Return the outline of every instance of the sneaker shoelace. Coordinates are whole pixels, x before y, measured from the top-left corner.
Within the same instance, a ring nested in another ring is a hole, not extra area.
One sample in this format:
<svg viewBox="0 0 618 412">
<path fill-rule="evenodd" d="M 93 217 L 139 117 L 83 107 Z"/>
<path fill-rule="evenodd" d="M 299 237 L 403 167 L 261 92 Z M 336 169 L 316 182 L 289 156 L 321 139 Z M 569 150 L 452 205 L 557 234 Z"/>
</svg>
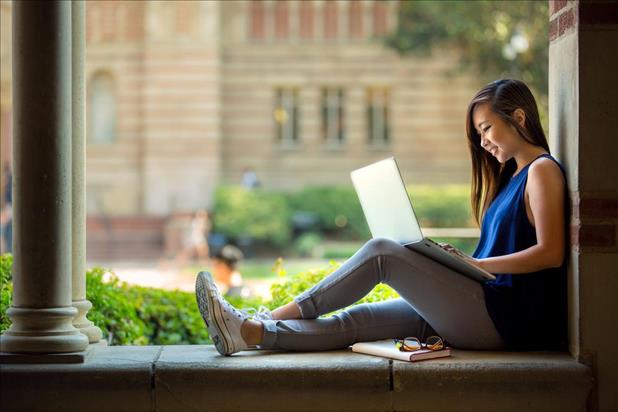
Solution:
<svg viewBox="0 0 618 412">
<path fill-rule="evenodd" d="M 272 314 L 270 310 L 265 306 L 261 305 L 258 309 L 252 308 L 248 308 L 240 310 L 241 313 L 251 319 L 260 321 L 265 320 L 272 320 Z"/>
</svg>

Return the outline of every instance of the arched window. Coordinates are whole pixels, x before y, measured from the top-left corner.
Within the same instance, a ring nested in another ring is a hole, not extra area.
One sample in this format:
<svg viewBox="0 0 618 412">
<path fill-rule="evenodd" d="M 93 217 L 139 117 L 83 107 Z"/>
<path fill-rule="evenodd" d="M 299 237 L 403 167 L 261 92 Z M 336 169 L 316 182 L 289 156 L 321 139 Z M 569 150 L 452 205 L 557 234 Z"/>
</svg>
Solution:
<svg viewBox="0 0 618 412">
<path fill-rule="evenodd" d="M 88 137 L 91 142 L 98 143 L 108 143 L 114 141 L 116 137 L 116 120 L 117 116 L 115 82 L 113 78 L 109 73 L 103 72 L 97 72 L 92 77 L 89 83 L 89 103 L 88 118 Z"/>
</svg>

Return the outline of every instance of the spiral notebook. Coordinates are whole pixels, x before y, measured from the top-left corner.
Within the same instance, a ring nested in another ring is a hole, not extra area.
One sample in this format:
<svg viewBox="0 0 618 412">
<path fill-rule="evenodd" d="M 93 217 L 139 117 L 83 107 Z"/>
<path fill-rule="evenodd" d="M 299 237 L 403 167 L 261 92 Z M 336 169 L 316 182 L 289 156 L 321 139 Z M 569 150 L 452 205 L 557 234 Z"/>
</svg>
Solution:
<svg viewBox="0 0 618 412">
<path fill-rule="evenodd" d="M 448 347 L 436 351 L 428 349 L 421 349 L 411 352 L 404 352 L 399 350 L 395 345 L 392 338 L 373 342 L 359 342 L 352 345 L 352 351 L 354 352 L 404 361 L 414 362 L 419 361 L 438 358 L 448 357 L 451 355 L 451 351 Z"/>
</svg>

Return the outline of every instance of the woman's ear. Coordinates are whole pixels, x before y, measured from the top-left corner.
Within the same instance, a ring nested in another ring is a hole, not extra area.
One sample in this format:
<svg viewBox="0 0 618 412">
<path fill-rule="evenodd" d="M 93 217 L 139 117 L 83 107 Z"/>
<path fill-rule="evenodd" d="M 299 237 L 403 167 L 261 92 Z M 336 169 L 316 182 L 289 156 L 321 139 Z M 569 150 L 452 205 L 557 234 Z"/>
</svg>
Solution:
<svg viewBox="0 0 618 412">
<path fill-rule="evenodd" d="M 525 113 L 521 108 L 517 108 L 513 113 L 513 117 L 515 120 L 522 128 L 525 127 L 525 117 L 526 117 Z"/>
</svg>

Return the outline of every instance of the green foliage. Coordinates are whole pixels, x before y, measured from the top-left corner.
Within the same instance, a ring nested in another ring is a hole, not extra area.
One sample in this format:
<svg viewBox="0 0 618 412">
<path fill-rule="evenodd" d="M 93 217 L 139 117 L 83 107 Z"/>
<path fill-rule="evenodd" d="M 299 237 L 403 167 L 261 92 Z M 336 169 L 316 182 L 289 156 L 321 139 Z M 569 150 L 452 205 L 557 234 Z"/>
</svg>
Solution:
<svg viewBox="0 0 618 412">
<path fill-rule="evenodd" d="M 0 332 L 1 332 L 9 328 L 11 322 L 6 313 L 12 302 L 12 294 L 13 290 L 12 283 L 12 277 L 11 273 L 12 269 L 13 259 L 11 254 L 4 254 L 0 256 Z"/>
<path fill-rule="evenodd" d="M 138 315 L 136 303 L 130 299 L 130 288 L 109 271 L 97 266 L 86 273 L 86 284 L 87 298 L 93 305 L 87 316 L 97 326 L 103 331 L 105 339 L 112 345 L 144 345 L 150 343 L 146 336 L 147 325 Z"/>
<path fill-rule="evenodd" d="M 317 247 L 323 242 L 323 238 L 320 234 L 313 232 L 309 232 L 303 234 L 296 239 L 294 243 L 294 248 L 297 254 L 302 257 L 309 257 L 313 256 L 315 252 Z"/>
<path fill-rule="evenodd" d="M 137 286 L 131 286 L 119 281 L 114 274 L 101 268 L 95 268 L 87 273 L 87 298 L 94 304 L 87 317 L 103 330 L 111 345 L 156 345 L 179 344 L 200 344 L 209 342 L 208 334 L 196 304 L 194 293 L 175 290 L 171 291 Z M 106 272 L 108 279 L 104 280 Z"/>
<path fill-rule="evenodd" d="M 214 216 L 214 226 L 213 230 L 224 234 L 232 238 L 237 238 L 247 236 L 259 241 L 269 242 L 277 246 L 283 246 L 288 242 L 291 236 L 289 222 L 290 213 L 286 199 L 282 194 L 273 192 L 266 192 L 260 189 L 248 190 L 242 187 L 234 186 L 221 186 L 215 191 L 213 212 Z"/>
<path fill-rule="evenodd" d="M 208 333 L 197 307 L 195 294 L 176 290 L 172 291 L 133 286 L 129 288 L 129 297 L 136 310 L 136 315 L 146 324 L 145 337 L 149 344 L 160 345 L 187 344 L 200 344 L 209 343 Z"/>
<path fill-rule="evenodd" d="M 369 237 L 369 231 L 356 193 L 352 187 L 320 186 L 322 187 L 307 187 L 297 192 L 289 193 L 288 198 L 290 208 L 294 211 L 308 212 L 316 216 L 318 220 L 316 229 L 324 233 L 338 235 L 345 238 L 365 238 Z"/>
<path fill-rule="evenodd" d="M 425 185 L 412 185 L 407 188 L 414 205 L 415 212 L 423 227 L 468 227 L 474 225 L 471 212 L 469 187 L 466 185 L 443 185 L 439 186 Z"/>
<path fill-rule="evenodd" d="M 473 67 L 487 80 L 503 77 L 512 77 L 522 79 L 544 97 L 548 94 L 548 1 L 407 1 L 401 3 L 398 26 L 394 32 L 386 40 L 387 45 L 397 50 L 402 54 L 411 53 L 426 55 L 434 49 L 453 45 L 460 53 L 460 63 L 463 68 Z"/>
</svg>

